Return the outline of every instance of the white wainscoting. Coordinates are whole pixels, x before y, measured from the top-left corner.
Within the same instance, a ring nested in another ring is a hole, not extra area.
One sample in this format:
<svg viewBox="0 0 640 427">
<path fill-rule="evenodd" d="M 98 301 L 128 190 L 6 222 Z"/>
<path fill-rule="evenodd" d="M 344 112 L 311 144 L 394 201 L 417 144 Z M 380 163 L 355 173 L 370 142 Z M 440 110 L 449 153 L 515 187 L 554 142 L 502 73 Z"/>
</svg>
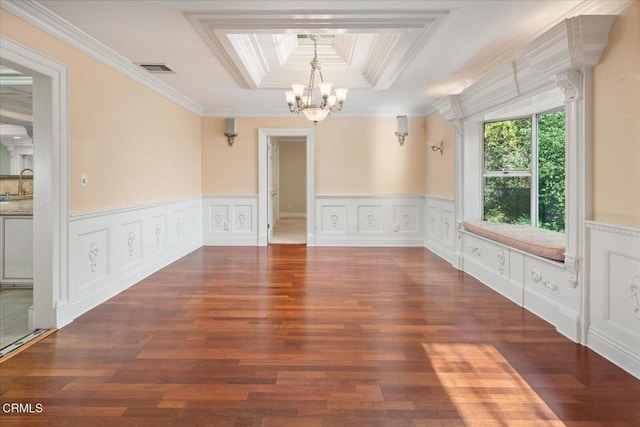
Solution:
<svg viewBox="0 0 640 427">
<path fill-rule="evenodd" d="M 65 310 L 64 318 L 72 319 L 84 313 L 174 261 L 202 246 L 201 198 L 192 199 L 75 215 L 70 216 L 69 229 L 69 284 L 68 301 L 59 307 Z"/>
<path fill-rule="evenodd" d="M 593 222 L 587 222 L 589 290 L 587 344 L 591 348 L 640 379 L 640 229 Z"/>
<path fill-rule="evenodd" d="M 455 256 L 455 242 L 456 238 L 455 221 L 454 200 L 430 196 L 425 196 L 425 230 L 426 232 L 424 246 L 441 257 L 447 260 L 453 264 Z"/>
<path fill-rule="evenodd" d="M 424 196 L 407 196 L 383 195 L 381 196 L 316 196 L 315 201 L 315 236 L 315 245 L 320 246 L 424 246 Z"/>
<path fill-rule="evenodd" d="M 463 270 L 504 296 L 554 325 L 559 332 L 576 342 L 580 341 L 581 324 L 580 320 L 581 298 L 580 290 L 572 280 L 574 272 L 567 268 L 565 264 L 536 256 L 468 232 L 462 231 Z"/>
<path fill-rule="evenodd" d="M 203 236 L 204 244 L 211 246 L 242 245 L 247 246 L 258 245 L 258 196 L 216 196 L 210 195 L 203 197 L 202 207 L 203 229 Z"/>
</svg>

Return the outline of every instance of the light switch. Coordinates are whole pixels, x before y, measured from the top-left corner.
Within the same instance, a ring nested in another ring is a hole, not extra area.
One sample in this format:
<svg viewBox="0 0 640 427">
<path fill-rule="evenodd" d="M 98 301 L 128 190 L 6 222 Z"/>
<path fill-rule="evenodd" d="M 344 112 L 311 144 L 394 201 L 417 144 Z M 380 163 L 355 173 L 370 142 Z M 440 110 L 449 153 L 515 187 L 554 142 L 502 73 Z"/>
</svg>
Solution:
<svg viewBox="0 0 640 427">
<path fill-rule="evenodd" d="M 86 174 L 81 174 L 81 186 L 83 187 L 87 187 L 88 185 L 88 178 Z"/>
</svg>

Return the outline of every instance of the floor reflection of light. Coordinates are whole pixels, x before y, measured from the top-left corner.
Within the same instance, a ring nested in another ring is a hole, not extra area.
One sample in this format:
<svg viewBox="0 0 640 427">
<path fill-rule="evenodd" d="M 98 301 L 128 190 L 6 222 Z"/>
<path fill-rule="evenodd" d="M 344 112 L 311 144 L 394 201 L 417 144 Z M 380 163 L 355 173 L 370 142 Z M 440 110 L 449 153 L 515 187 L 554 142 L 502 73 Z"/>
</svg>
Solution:
<svg viewBox="0 0 640 427">
<path fill-rule="evenodd" d="M 489 344 L 423 344 L 424 349 L 443 389 L 447 392 L 449 399 L 456 408 L 466 425 L 527 425 L 564 426 L 564 424 L 516 371 L 502 356 L 494 346 Z"/>
</svg>

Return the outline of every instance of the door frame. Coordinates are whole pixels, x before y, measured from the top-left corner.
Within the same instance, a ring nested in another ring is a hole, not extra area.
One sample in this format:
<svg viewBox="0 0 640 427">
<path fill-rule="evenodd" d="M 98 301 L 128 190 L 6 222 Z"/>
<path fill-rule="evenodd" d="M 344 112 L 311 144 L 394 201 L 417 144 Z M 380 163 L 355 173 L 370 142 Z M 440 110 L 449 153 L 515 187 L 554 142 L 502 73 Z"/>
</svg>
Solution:
<svg viewBox="0 0 640 427">
<path fill-rule="evenodd" d="M 258 168 L 259 180 L 258 203 L 258 246 L 266 246 L 268 243 L 268 180 L 268 144 L 271 137 L 286 136 L 291 136 L 304 137 L 306 142 L 306 186 L 307 210 L 306 214 L 307 218 L 307 234 L 306 238 L 307 246 L 315 246 L 314 219 L 315 205 L 314 207 L 315 197 L 314 144 L 313 129 L 297 128 L 258 128 Z"/>
<path fill-rule="evenodd" d="M 68 71 L 67 66 L 34 50 L 0 35 L 0 63 L 33 76 L 34 182 L 34 196 L 33 219 L 34 242 L 33 325 L 35 329 L 59 328 L 74 320 L 65 313 L 64 306 L 68 304 L 69 297 L 68 280 L 68 214 L 69 210 L 68 123 Z"/>
</svg>

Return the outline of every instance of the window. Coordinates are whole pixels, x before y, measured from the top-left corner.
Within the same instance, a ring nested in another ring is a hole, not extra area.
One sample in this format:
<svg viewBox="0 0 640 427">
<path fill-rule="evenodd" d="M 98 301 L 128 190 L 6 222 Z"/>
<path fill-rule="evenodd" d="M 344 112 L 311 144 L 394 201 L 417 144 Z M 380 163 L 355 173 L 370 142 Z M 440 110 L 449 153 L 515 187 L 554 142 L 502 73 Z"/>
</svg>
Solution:
<svg viewBox="0 0 640 427">
<path fill-rule="evenodd" d="M 484 123 L 484 152 L 483 185 L 484 220 L 494 222 L 531 225 L 564 233 L 565 211 L 565 114 L 564 109 L 525 117 Z"/>
</svg>

